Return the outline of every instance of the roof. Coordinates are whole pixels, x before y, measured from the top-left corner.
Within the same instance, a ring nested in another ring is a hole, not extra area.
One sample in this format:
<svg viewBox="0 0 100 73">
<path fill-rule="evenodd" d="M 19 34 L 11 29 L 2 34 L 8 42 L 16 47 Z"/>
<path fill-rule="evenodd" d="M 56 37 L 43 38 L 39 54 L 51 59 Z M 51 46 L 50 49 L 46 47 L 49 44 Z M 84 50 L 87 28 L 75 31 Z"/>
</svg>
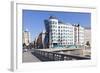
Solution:
<svg viewBox="0 0 100 73">
<path fill-rule="evenodd" d="M 56 19 L 58 18 L 54 16 L 50 16 L 49 19 Z"/>
</svg>

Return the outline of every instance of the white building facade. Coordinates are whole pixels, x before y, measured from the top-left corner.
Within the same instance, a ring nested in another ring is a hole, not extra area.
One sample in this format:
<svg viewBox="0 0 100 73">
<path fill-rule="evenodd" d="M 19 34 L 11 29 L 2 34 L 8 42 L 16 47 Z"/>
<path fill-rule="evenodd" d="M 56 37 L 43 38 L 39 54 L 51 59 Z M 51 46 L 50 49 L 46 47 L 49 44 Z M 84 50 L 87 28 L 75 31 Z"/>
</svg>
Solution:
<svg viewBox="0 0 100 73">
<path fill-rule="evenodd" d="M 23 34 L 23 44 L 24 42 L 26 46 L 28 46 L 30 42 L 30 33 L 28 31 L 24 31 Z"/>
<path fill-rule="evenodd" d="M 87 29 L 85 29 L 85 35 L 84 40 L 86 46 L 87 42 L 90 44 L 91 47 L 91 29 L 89 28 Z"/>
<path fill-rule="evenodd" d="M 64 23 L 60 21 L 55 17 L 54 16 L 50 16 L 48 20 L 49 32 L 49 48 L 54 48 L 52 47 L 60 46 L 67 47 L 69 45 L 84 45 L 84 28 L 78 24 L 75 24 L 73 25 L 69 23 Z"/>
</svg>

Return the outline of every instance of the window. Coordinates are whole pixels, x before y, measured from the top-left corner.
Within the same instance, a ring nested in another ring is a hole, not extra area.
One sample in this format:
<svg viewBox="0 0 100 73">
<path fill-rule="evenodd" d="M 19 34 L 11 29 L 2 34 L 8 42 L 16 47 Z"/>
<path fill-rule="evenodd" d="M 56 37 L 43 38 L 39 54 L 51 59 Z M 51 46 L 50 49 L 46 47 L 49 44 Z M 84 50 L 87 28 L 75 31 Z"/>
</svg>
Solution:
<svg viewBox="0 0 100 73">
<path fill-rule="evenodd" d="M 57 22 L 55 21 L 50 21 L 49 24 L 57 24 Z"/>
</svg>

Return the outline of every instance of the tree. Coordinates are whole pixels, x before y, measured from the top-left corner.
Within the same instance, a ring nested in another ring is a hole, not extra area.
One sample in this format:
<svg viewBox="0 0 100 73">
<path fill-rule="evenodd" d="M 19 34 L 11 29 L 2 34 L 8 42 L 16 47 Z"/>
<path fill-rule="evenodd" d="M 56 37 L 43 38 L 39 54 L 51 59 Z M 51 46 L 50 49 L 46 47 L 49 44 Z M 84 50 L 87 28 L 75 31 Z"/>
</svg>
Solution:
<svg viewBox="0 0 100 73">
<path fill-rule="evenodd" d="M 29 45 L 29 49 L 32 49 L 34 45 L 32 44 L 34 43 L 30 43 Z"/>
<path fill-rule="evenodd" d="M 23 49 L 27 48 L 26 47 L 26 44 L 24 42 L 23 44 Z"/>
<path fill-rule="evenodd" d="M 87 46 L 90 46 L 90 42 L 88 40 L 86 43 Z"/>
</svg>

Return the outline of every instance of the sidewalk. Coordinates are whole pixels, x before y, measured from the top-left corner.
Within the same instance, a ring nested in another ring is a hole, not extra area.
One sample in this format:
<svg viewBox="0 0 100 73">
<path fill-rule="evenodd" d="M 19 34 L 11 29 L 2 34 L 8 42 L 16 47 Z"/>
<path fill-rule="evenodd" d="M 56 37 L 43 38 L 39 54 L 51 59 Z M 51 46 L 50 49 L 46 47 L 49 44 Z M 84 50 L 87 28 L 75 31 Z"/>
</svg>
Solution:
<svg viewBox="0 0 100 73">
<path fill-rule="evenodd" d="M 24 52 L 22 58 L 22 62 L 40 62 L 40 60 L 38 58 L 31 54 L 31 52 Z"/>
</svg>

